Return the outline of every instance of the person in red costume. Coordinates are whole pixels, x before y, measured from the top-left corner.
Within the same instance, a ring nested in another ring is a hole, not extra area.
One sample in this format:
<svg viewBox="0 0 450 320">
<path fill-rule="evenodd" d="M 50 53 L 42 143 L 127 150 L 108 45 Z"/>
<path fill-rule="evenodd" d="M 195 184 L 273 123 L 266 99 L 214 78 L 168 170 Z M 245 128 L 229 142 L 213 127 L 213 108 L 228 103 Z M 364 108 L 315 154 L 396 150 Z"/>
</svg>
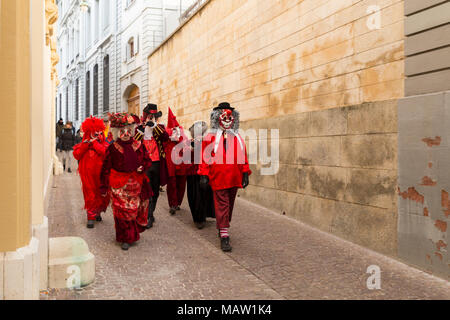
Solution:
<svg viewBox="0 0 450 320">
<path fill-rule="evenodd" d="M 149 186 L 149 182 L 145 172 L 152 164 L 151 160 L 149 159 L 142 143 L 134 139 L 138 118 L 124 113 L 110 114 L 111 129 L 115 142 L 108 147 L 102 169 L 101 174 L 101 192 L 105 197 L 110 190 L 112 198 L 112 208 L 115 222 L 116 240 L 122 244 L 122 250 L 128 250 L 131 245 L 140 239 L 140 234 L 144 231 L 147 224 L 147 217 L 149 202 L 152 192 Z"/>
<path fill-rule="evenodd" d="M 201 163 L 198 170 L 200 176 L 200 185 L 206 189 L 209 183 L 213 191 L 214 202 L 217 228 L 221 239 L 221 249 L 226 252 L 231 251 L 229 231 L 236 196 L 239 188 L 246 188 L 249 183 L 249 176 L 251 173 L 248 162 L 246 147 L 244 141 L 237 131 L 239 128 L 239 113 L 227 102 L 223 102 L 216 107 L 211 114 L 211 132 L 207 134 L 203 141 L 202 151 L 203 155 Z"/>
<path fill-rule="evenodd" d="M 159 196 L 161 186 L 166 186 L 168 178 L 166 155 L 164 147 L 169 138 L 164 125 L 160 123 L 162 112 L 158 110 L 157 104 L 149 104 L 143 109 L 142 125 L 137 128 L 136 140 L 137 139 L 142 142 L 148 155 L 152 162 L 152 165 L 146 173 L 150 181 L 150 186 L 153 193 L 149 207 L 147 229 L 152 228 L 155 218 L 154 214 Z"/>
<path fill-rule="evenodd" d="M 185 194 L 187 177 L 186 173 L 187 165 L 181 161 L 183 150 L 187 149 L 189 153 L 189 145 L 190 143 L 188 137 L 185 135 L 183 127 L 179 125 L 179 124 L 169 107 L 168 121 L 166 130 L 169 136 L 169 140 L 165 144 L 165 149 L 168 172 L 167 192 L 170 214 L 174 215 L 178 209 L 179 211 Z M 186 148 L 181 145 L 179 144 L 184 144 Z M 179 151 L 178 155 L 174 154 Z"/>
<path fill-rule="evenodd" d="M 73 155 L 75 159 L 79 161 L 78 172 L 80 176 L 82 184 L 82 189 L 85 202 L 85 208 L 87 212 L 87 228 L 94 228 L 94 221 L 102 221 L 101 213 L 106 211 L 109 204 L 110 199 L 109 195 L 102 197 L 100 193 L 100 174 L 106 151 L 109 145 L 105 140 L 103 132 L 105 128 L 103 120 L 91 116 L 82 123 L 81 130 L 84 133 L 82 142 L 74 146 Z"/>
</svg>

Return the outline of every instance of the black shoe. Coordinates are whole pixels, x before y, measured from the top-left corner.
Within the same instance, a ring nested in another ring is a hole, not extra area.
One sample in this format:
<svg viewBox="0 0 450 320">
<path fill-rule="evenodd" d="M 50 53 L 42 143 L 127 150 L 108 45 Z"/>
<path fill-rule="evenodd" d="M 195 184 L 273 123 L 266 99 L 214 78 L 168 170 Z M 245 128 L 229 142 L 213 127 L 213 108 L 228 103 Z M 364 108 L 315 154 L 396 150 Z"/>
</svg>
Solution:
<svg viewBox="0 0 450 320">
<path fill-rule="evenodd" d="M 96 219 L 97 222 L 101 222 L 102 221 L 102 217 L 101 216 L 97 216 Z"/>
<path fill-rule="evenodd" d="M 146 229 L 149 229 L 153 227 L 153 222 L 150 218 L 148 221 L 148 224 L 146 225 Z"/>
<path fill-rule="evenodd" d="M 176 209 L 178 211 L 182 210 L 181 209 L 180 206 L 177 206 Z"/>
<path fill-rule="evenodd" d="M 88 220 L 87 224 L 87 228 L 94 228 L 94 221 L 92 220 Z"/>
<path fill-rule="evenodd" d="M 205 222 L 195 222 L 195 224 L 197 228 L 198 229 L 200 230 L 204 228 L 205 226 Z"/>
<path fill-rule="evenodd" d="M 68 173 L 72 173 L 71 168 L 69 168 L 68 171 Z"/>
<path fill-rule="evenodd" d="M 230 238 L 228 237 L 223 237 L 225 238 L 221 238 L 221 247 L 222 251 L 226 252 L 230 252 L 232 249 L 231 245 L 230 244 Z"/>
<path fill-rule="evenodd" d="M 122 243 L 121 248 L 123 249 L 121 250 L 127 251 L 129 249 L 130 245 L 127 243 Z"/>
<path fill-rule="evenodd" d="M 176 212 L 176 207 L 171 207 L 169 211 L 171 215 L 174 215 Z"/>
</svg>

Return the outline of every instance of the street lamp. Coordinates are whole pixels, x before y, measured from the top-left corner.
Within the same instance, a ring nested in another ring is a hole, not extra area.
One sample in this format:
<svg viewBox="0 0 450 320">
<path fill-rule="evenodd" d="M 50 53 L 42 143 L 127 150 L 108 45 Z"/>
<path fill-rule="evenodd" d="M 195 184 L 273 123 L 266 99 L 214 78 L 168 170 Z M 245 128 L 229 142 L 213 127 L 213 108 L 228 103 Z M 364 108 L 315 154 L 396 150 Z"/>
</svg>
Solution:
<svg viewBox="0 0 450 320">
<path fill-rule="evenodd" d="M 89 9 L 89 5 L 87 1 L 82 0 L 80 3 L 80 7 L 83 12 L 87 12 Z"/>
</svg>

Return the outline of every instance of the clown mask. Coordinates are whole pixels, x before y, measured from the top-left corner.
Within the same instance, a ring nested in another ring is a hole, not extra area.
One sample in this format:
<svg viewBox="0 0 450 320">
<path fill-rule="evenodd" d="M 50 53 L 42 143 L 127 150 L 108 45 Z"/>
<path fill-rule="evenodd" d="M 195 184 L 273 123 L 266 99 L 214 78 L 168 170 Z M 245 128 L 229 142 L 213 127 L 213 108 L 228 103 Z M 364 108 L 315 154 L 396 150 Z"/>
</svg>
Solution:
<svg viewBox="0 0 450 320">
<path fill-rule="evenodd" d="M 219 124 L 220 126 L 224 131 L 232 129 L 235 121 L 232 111 L 227 109 L 228 110 L 223 110 L 223 111 L 219 118 Z"/>
<path fill-rule="evenodd" d="M 119 138 L 123 141 L 129 141 L 133 135 L 132 129 L 130 128 L 121 128 L 119 132 Z"/>
<path fill-rule="evenodd" d="M 102 141 L 104 137 L 104 136 L 103 132 L 99 131 L 98 132 L 92 133 L 91 136 L 92 141 L 95 140 Z"/>
</svg>

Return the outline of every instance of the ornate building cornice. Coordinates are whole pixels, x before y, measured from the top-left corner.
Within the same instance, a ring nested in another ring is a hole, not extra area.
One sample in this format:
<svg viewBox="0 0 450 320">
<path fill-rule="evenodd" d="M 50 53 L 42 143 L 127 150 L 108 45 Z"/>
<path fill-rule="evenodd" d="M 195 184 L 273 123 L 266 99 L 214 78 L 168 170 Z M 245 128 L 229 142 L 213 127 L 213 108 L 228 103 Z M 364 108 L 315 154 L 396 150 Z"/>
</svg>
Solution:
<svg viewBox="0 0 450 320">
<path fill-rule="evenodd" d="M 57 52 L 57 45 L 55 37 L 54 29 L 54 25 L 58 18 L 58 7 L 55 3 L 55 0 L 45 0 L 45 6 L 46 28 L 46 45 L 50 47 L 51 51 L 51 64 L 52 68 L 51 73 L 51 79 L 56 81 L 56 85 L 60 84 L 59 83 L 56 66 L 59 61 L 59 56 Z"/>
</svg>

